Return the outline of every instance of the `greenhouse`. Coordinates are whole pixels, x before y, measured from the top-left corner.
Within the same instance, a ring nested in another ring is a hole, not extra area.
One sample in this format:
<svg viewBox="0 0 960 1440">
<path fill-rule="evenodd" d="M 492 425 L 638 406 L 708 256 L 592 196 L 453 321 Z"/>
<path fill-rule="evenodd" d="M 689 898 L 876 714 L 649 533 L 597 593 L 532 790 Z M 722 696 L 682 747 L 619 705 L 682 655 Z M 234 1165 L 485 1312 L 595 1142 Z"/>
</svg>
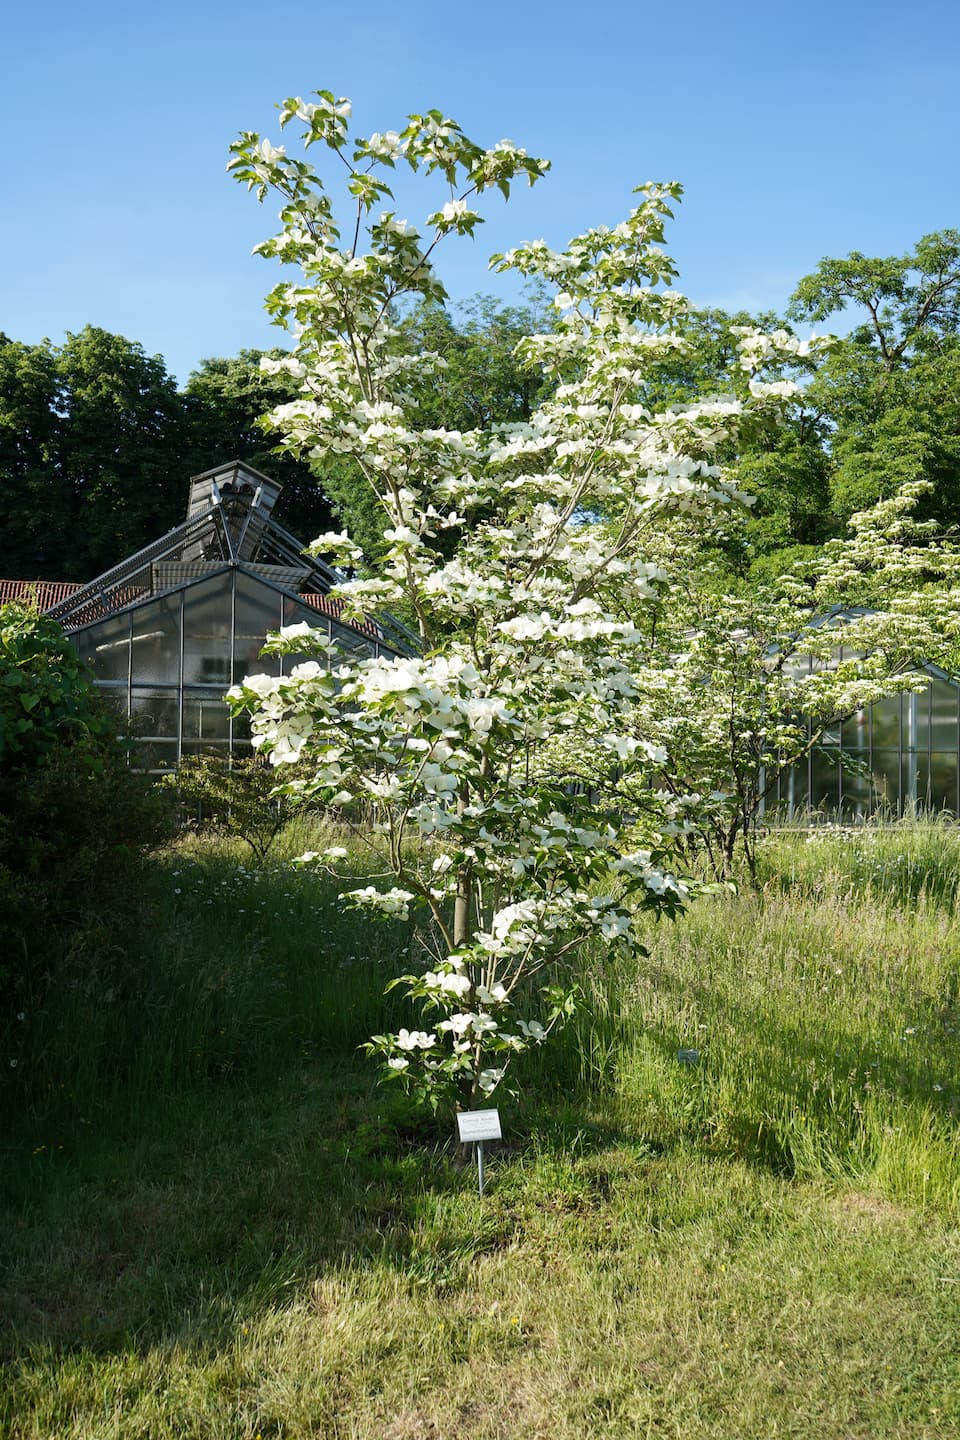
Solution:
<svg viewBox="0 0 960 1440">
<path fill-rule="evenodd" d="M 46 611 L 61 623 L 82 656 L 93 669 L 97 686 L 135 737 L 140 762 L 150 773 L 174 769 L 182 757 L 202 752 L 229 755 L 250 750 L 247 718 L 233 719 L 223 697 L 229 687 L 251 673 L 283 674 L 305 657 L 259 656 L 268 632 L 304 620 L 336 640 L 341 652 L 363 655 L 404 653 L 413 637 L 389 617 L 357 625 L 346 622 L 329 591 L 340 577 L 327 565 L 305 554 L 302 543 L 279 526 L 271 514 L 281 486 L 251 467 L 235 461 L 191 480 L 186 523 L 89 583 L 75 588 Z"/>
</svg>

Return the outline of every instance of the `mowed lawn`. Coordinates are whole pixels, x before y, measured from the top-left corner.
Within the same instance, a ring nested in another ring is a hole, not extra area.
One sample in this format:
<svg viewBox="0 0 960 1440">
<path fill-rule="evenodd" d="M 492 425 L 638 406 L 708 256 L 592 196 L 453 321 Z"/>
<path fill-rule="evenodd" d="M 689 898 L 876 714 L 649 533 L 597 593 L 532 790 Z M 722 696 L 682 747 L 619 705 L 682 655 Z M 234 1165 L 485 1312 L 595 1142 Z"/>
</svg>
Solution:
<svg viewBox="0 0 960 1440">
<path fill-rule="evenodd" d="M 387 1437 L 477 1437 L 672 1436 L 949 1437 L 960 1433 L 960 1176 L 958 1044 L 960 842 L 950 828 L 916 826 L 853 834 L 779 837 L 763 847 L 760 892 L 700 901 L 678 925 L 651 928 L 648 956 L 627 964 L 597 953 L 586 964 L 581 1017 L 518 1075 L 519 1098 L 499 1097 L 506 1140 L 489 1155 L 487 1194 L 478 1197 L 475 1170 L 448 1142 L 448 1125 L 414 1113 L 355 1051 L 367 1034 L 398 1017 L 382 986 L 407 963 L 404 928 L 375 929 L 336 908 L 333 888 L 273 861 L 256 871 L 229 844 L 192 842 L 157 855 L 122 944 L 79 943 L 39 1004 L 5 1031 L 0 1434 L 11 1437 Z"/>
</svg>

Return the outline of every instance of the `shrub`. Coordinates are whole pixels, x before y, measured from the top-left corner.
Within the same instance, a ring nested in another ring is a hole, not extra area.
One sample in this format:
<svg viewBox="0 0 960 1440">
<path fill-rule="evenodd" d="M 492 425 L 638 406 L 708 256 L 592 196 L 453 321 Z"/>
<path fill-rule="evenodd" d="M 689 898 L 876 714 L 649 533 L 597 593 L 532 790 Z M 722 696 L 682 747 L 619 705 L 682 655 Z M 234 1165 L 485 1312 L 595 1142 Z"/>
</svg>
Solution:
<svg viewBox="0 0 960 1440">
<path fill-rule="evenodd" d="M 100 704 L 88 672 L 58 624 L 27 604 L 11 603 L 0 607 L 0 775 L 22 772 L 59 747 L 75 745 L 85 740 L 105 741 L 115 729 L 105 708 Z"/>
<path fill-rule="evenodd" d="M 204 754 L 185 758 L 176 773 L 163 777 L 161 785 L 176 792 L 182 804 L 194 812 L 200 825 L 210 824 L 243 840 L 260 862 L 265 858 L 279 832 L 291 815 L 291 801 L 283 796 L 274 796 L 278 778 L 266 761 L 257 756 L 241 759 Z"/>
<path fill-rule="evenodd" d="M 0 606 L 0 995 L 5 1004 L 18 1003 L 44 989 L 59 956 L 71 947 L 79 930 L 94 920 L 100 931 L 113 929 L 121 919 L 143 848 L 162 839 L 169 828 L 163 797 L 149 782 L 129 769 L 126 749 L 116 736 L 116 725 L 72 646 L 54 622 L 23 605 Z"/>
</svg>

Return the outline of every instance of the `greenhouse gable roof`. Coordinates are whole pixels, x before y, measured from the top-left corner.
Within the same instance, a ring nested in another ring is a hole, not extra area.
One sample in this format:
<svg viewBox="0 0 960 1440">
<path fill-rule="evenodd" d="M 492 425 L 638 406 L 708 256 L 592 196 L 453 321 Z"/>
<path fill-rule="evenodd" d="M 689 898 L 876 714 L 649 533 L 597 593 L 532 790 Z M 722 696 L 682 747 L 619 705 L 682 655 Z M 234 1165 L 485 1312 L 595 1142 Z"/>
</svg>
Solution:
<svg viewBox="0 0 960 1440">
<path fill-rule="evenodd" d="M 232 565 L 271 583 L 335 622 L 404 653 L 416 648 L 416 637 L 389 614 L 358 622 L 344 620 L 342 603 L 329 593 L 344 577 L 323 561 L 307 553 L 303 543 L 277 523 L 272 513 L 281 486 L 246 463 L 234 460 L 192 478 L 185 522 L 86 584 L 46 581 L 0 581 L 0 601 L 30 600 L 56 620 L 70 633 Z"/>
</svg>

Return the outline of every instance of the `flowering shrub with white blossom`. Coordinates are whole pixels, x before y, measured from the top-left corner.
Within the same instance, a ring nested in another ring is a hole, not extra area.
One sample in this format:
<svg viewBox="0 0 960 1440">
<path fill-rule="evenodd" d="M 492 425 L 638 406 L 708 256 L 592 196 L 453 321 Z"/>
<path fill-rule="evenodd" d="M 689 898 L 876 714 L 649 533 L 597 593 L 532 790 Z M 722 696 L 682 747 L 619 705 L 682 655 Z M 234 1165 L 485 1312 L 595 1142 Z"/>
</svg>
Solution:
<svg viewBox="0 0 960 1440">
<path fill-rule="evenodd" d="M 873 704 L 892 696 L 921 692 L 928 686 L 930 663 L 956 675 L 960 653 L 960 547 L 915 513 L 929 486 L 911 481 L 891 497 L 852 517 L 849 537 L 828 541 L 815 556 L 785 566 L 781 574 L 740 587 L 704 550 L 702 537 L 674 525 L 669 536 L 674 566 L 697 578 L 671 590 L 671 604 L 660 611 L 655 635 L 634 674 L 638 697 L 624 737 L 657 735 L 668 756 L 658 777 L 686 850 L 708 860 L 717 878 L 728 877 L 743 863 L 755 879 L 756 842 L 764 801 L 776 794 L 778 782 L 854 715 L 864 720 Z M 603 788 L 588 763 L 573 761 L 569 772 Z M 844 754 L 836 743 L 837 760 L 856 774 L 857 753 Z M 731 513 L 724 521 L 734 533 L 742 517 Z M 618 783 L 618 797 L 630 792 L 629 779 Z"/>
<path fill-rule="evenodd" d="M 677 513 L 692 521 L 738 499 L 714 459 L 750 408 L 779 403 L 790 382 L 759 382 L 754 372 L 801 342 L 744 334 L 731 392 L 656 412 L 640 403 L 649 369 L 685 343 L 677 331 L 687 303 L 669 285 L 675 271 L 661 244 L 679 185 L 649 183 L 622 224 L 588 230 L 561 253 L 535 241 L 491 262 L 558 286 L 556 330 L 524 341 L 520 352 L 554 382 L 552 393 L 527 422 L 470 432 L 420 427 L 416 417 L 444 361 L 436 354 L 403 355 L 390 320 L 403 296 L 444 297 L 430 262 L 439 241 L 476 230 L 487 191 L 540 180 L 548 166 L 507 140 L 485 150 L 439 112 L 411 116 L 403 129 L 348 141 L 349 102 L 320 91 L 310 103 L 292 98 L 281 107 L 280 123 L 301 125 L 306 146 L 326 146 L 356 203 L 347 228 L 338 227 L 329 194 L 311 165 L 250 132 L 235 142 L 231 169 L 261 198 L 280 196 L 282 231 L 257 249 L 300 272 L 272 290 L 267 309 L 296 336 L 291 358 L 275 361 L 301 381 L 301 397 L 272 413 L 284 447 L 315 459 L 334 453 L 351 457 L 382 508 L 388 559 L 377 576 L 344 580 L 334 593 L 356 618 L 391 605 L 416 618 L 418 655 L 359 659 L 332 651 L 324 637 L 299 624 L 280 631 L 267 648 L 310 658 L 284 677 L 249 676 L 230 693 L 233 706 L 250 710 L 254 745 L 277 765 L 309 760 L 311 777 L 284 787 L 343 808 L 373 805 L 373 829 L 357 827 L 375 883 L 345 891 L 346 902 L 380 914 L 415 918 L 423 964 L 401 982 L 422 1010 L 424 1028 L 374 1037 L 369 1046 L 420 1099 L 469 1105 L 497 1089 L 513 1056 L 540 1042 L 576 1002 L 574 955 L 587 942 L 636 947 L 636 910 L 673 915 L 687 892 L 669 868 L 669 817 L 653 792 L 626 813 L 613 802 L 599 808 L 569 783 L 563 756 L 575 754 L 629 782 L 633 796 L 666 759 L 655 734 L 636 733 L 637 678 L 648 634 L 641 619 L 662 604 L 667 572 L 650 558 L 649 540 Z M 420 230 L 390 209 L 389 171 L 400 163 L 443 182 L 445 195 Z M 347 534 L 327 534 L 313 548 L 348 567 L 362 558 Z M 303 857 L 303 864 L 341 860 L 339 851 Z"/>
</svg>

